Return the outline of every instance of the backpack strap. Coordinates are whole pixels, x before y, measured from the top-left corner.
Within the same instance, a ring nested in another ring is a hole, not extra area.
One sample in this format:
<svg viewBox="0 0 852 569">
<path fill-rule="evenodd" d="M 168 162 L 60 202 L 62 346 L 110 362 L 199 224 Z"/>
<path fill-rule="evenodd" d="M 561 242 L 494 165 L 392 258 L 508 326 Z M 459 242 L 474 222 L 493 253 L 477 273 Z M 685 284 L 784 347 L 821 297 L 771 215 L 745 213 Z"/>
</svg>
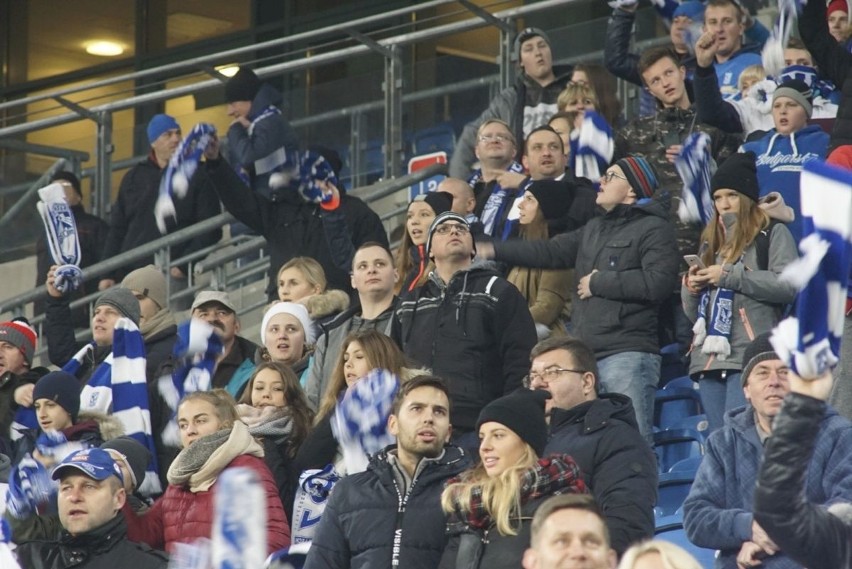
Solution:
<svg viewBox="0 0 852 569">
<path fill-rule="evenodd" d="M 759 232 L 755 239 L 755 243 L 757 259 L 757 266 L 758 270 L 769 270 L 769 251 L 771 234 L 775 226 L 782 222 L 778 220 L 772 219 L 767 227 Z"/>
</svg>

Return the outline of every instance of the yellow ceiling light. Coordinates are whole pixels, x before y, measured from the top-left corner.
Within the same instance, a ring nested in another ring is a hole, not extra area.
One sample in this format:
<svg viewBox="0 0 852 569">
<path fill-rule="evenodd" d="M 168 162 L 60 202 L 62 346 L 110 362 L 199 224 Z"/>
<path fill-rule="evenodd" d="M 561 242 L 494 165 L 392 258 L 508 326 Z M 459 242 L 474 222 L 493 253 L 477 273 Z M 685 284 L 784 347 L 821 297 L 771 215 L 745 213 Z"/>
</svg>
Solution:
<svg viewBox="0 0 852 569">
<path fill-rule="evenodd" d="M 116 42 L 104 40 L 98 40 L 85 43 L 85 48 L 86 52 L 92 55 L 108 57 L 112 57 L 120 55 L 124 52 L 124 47 L 120 44 Z"/>
<path fill-rule="evenodd" d="M 224 76 L 229 78 L 234 76 L 239 70 L 239 66 L 231 64 L 231 65 L 218 66 L 215 68 L 217 72 Z"/>
</svg>

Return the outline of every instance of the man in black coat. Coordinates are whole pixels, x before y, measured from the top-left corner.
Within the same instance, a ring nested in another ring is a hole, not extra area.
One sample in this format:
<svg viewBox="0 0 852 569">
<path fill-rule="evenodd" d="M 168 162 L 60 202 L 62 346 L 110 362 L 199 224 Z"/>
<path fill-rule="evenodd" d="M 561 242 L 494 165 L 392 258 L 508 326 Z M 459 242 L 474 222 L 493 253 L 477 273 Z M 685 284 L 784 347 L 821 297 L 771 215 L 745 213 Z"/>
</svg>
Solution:
<svg viewBox="0 0 852 569">
<path fill-rule="evenodd" d="M 582 471 L 584 479 L 604 514 L 611 538 L 611 544 L 620 557 L 631 543 L 654 537 L 654 506 L 656 502 L 658 477 L 655 455 L 639 433 L 630 397 L 617 393 L 598 395 L 597 365 L 594 354 L 580 339 L 562 336 L 550 338 L 538 343 L 531 352 L 530 388 L 548 391 L 552 397 L 546 402 L 550 428 L 550 437 L 544 453 L 570 454 Z"/>
<path fill-rule="evenodd" d="M 63 530 L 58 540 L 30 541 L 19 545 L 16 552 L 22 566 L 28 569 L 55 569 L 82 566 L 93 569 L 123 567 L 138 569 L 166 569 L 169 560 L 165 554 L 127 540 L 125 520 L 121 510 L 127 498 L 121 469 L 107 451 L 95 448 L 77 451 L 66 457 L 53 472 L 52 477 L 59 480 L 58 511 Z"/>
<path fill-rule="evenodd" d="M 446 444 L 451 433 L 449 389 L 441 379 L 430 376 L 418 376 L 403 384 L 396 395 L 388 424 L 389 430 L 397 439 L 397 444 L 372 457 L 367 471 L 343 478 L 334 488 L 309 552 L 305 569 L 362 569 L 397 566 L 409 569 L 433 569 L 438 566 L 447 541 L 445 533 L 446 519 L 441 507 L 440 497 L 445 481 L 466 469 L 470 463 L 461 448 Z"/>
</svg>

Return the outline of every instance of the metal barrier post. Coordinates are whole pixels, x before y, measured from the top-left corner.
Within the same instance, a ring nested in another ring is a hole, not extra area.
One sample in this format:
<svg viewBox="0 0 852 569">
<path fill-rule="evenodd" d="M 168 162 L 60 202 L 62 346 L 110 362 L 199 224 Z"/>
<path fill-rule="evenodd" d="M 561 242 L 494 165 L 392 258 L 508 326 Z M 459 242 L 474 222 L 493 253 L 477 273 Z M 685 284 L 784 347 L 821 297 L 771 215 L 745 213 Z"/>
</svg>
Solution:
<svg viewBox="0 0 852 569">
<path fill-rule="evenodd" d="M 385 100 L 384 126 L 385 130 L 384 159 L 384 175 L 386 179 L 398 176 L 400 172 L 401 160 L 404 152 L 402 137 L 402 89 L 403 85 L 402 74 L 403 69 L 399 46 L 393 45 L 387 48 L 388 53 L 385 59 L 385 76 L 383 85 Z"/>
<path fill-rule="evenodd" d="M 106 110 L 97 113 L 97 129 L 96 168 L 93 198 L 93 213 L 105 219 L 108 206 L 111 200 L 111 155 L 114 149 L 112 141 L 113 128 L 111 111 Z"/>
</svg>

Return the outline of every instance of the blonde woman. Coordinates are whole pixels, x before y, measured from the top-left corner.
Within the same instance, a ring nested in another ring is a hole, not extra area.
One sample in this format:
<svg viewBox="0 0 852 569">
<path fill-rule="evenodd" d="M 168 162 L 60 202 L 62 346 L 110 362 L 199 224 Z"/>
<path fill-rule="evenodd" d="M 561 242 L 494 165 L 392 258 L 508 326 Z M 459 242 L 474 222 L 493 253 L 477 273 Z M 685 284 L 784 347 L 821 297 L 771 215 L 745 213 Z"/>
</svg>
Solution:
<svg viewBox="0 0 852 569">
<path fill-rule="evenodd" d="M 482 411 L 478 419 L 480 464 L 449 481 L 441 499 L 442 507 L 448 515 L 448 533 L 451 537 L 440 565 L 440 569 L 515 569 L 521 566 L 523 555 L 530 542 L 531 524 L 534 512 L 549 496 L 565 493 L 585 493 L 586 489 L 575 462 L 567 455 L 541 458 L 548 432 L 544 412 L 544 403 L 549 394 L 541 391 L 520 390 L 489 403 Z"/>
<path fill-rule="evenodd" d="M 702 569 L 701 565 L 692 555 L 682 548 L 672 543 L 661 540 L 652 540 L 632 545 L 624 554 L 617 569 Z"/>
<path fill-rule="evenodd" d="M 294 257 L 280 268 L 277 278 L 278 299 L 283 302 L 296 302 L 305 305 L 311 318 L 319 324 L 327 322 L 349 307 L 350 299 L 344 291 L 332 289 L 327 290 L 327 280 L 323 269 L 319 262 L 310 257 Z"/>
</svg>

